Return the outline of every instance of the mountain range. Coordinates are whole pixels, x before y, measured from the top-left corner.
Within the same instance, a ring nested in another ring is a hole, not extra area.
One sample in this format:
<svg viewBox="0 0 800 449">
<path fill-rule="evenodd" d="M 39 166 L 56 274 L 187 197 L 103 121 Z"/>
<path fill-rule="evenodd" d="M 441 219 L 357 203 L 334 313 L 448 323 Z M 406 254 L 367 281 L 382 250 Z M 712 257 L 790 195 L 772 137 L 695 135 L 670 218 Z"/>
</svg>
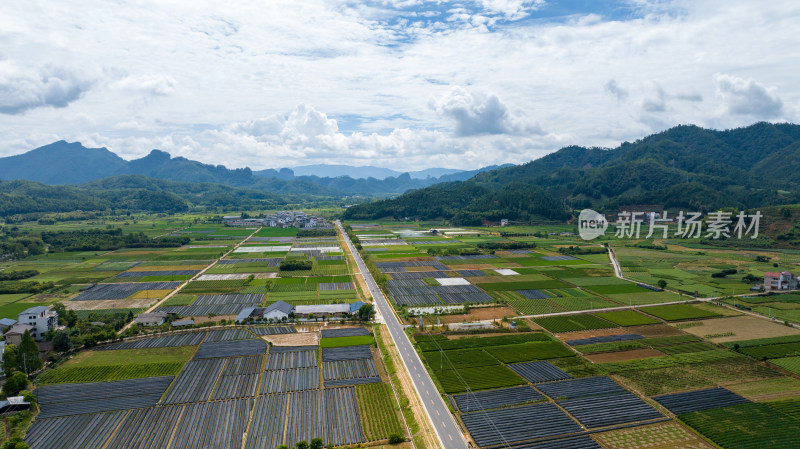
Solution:
<svg viewBox="0 0 800 449">
<path fill-rule="evenodd" d="M 758 123 L 748 127 L 720 131 L 691 126 L 678 126 L 633 142 L 626 142 L 613 149 L 570 146 L 528 163 L 481 173 L 464 182 L 444 183 L 406 193 L 396 198 L 354 206 L 344 211 L 344 217 L 351 219 L 371 219 L 387 217 L 447 218 L 458 224 L 478 224 L 483 220 L 511 220 L 564 219 L 579 209 L 590 207 L 602 212 L 612 213 L 627 205 L 656 204 L 672 210 L 709 211 L 725 207 L 744 209 L 800 202 L 800 125 Z"/>
<path fill-rule="evenodd" d="M 30 180 L 52 185 L 71 184 L 80 184 L 118 175 L 141 175 L 162 180 L 196 183 L 213 183 L 270 192 L 334 196 L 355 195 L 379 196 L 403 193 L 407 190 L 425 187 L 441 182 L 465 180 L 482 171 L 493 169 L 497 166 L 468 171 L 435 168 L 411 173 L 401 173 L 393 170 L 374 167 L 328 166 L 322 165 L 298 167 L 296 172 L 289 168 L 254 171 L 249 168 L 229 169 L 221 165 L 210 165 L 180 157 L 173 157 L 164 151 L 153 150 L 143 158 L 127 161 L 105 148 L 87 148 L 80 144 L 58 141 L 15 156 L 0 158 L 0 180 Z M 347 175 L 360 172 L 360 177 Z"/>
</svg>

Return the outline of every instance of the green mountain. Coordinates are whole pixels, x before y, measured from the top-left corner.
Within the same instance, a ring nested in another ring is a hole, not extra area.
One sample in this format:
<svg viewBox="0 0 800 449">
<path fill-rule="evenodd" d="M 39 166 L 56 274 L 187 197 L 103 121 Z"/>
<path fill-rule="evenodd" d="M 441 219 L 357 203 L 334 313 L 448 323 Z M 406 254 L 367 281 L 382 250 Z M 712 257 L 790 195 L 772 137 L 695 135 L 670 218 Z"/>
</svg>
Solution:
<svg viewBox="0 0 800 449">
<path fill-rule="evenodd" d="M 749 208 L 772 205 L 798 203 L 800 195 L 800 125 L 758 123 L 748 127 L 723 131 L 705 129 L 695 126 L 679 126 L 632 143 L 626 142 L 613 149 L 568 147 L 526 164 L 481 173 L 467 181 L 440 185 L 407 193 L 395 199 L 375 202 L 352 207 L 345 212 L 345 219 L 372 219 L 386 217 L 448 218 L 459 224 L 477 224 L 482 219 L 532 220 L 538 218 L 558 219 L 584 207 L 591 207 L 604 212 L 613 212 L 624 205 L 643 204 L 660 204 L 667 208 L 707 211 L 723 207 Z"/>
<path fill-rule="evenodd" d="M 69 143 L 62 140 L 33 150 L 23 154 L 8 157 L 0 158 L 0 179 L 9 180 L 21 179 L 40 182 L 48 184 L 78 184 L 117 174 L 125 170 L 128 162 L 105 148 L 87 148 L 78 143 Z"/>
</svg>

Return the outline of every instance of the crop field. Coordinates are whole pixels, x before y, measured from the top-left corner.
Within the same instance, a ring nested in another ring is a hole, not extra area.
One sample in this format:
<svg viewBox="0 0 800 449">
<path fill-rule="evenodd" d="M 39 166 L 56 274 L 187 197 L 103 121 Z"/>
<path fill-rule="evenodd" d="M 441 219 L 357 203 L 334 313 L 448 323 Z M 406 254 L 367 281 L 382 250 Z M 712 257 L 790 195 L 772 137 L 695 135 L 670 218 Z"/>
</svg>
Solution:
<svg viewBox="0 0 800 449">
<path fill-rule="evenodd" d="M 687 304 L 681 304 L 677 305 L 652 306 L 641 309 L 646 313 L 657 317 L 667 321 L 687 320 L 694 319 L 715 317 L 720 316 L 720 314 L 705 310 L 693 305 Z"/>
<path fill-rule="evenodd" d="M 40 419 L 64 416 L 110 411 L 151 406 L 156 404 L 172 381 L 173 376 L 165 376 L 107 382 L 89 383 L 75 383 L 43 386 L 37 390 L 38 402 L 42 408 L 38 416 Z"/>
<path fill-rule="evenodd" d="M 173 376 L 178 374 L 185 364 L 180 362 L 158 362 L 156 363 L 144 363 L 96 366 L 87 366 L 63 367 L 43 373 L 38 379 L 40 385 L 68 383 L 100 382 L 157 376 Z"/>
<path fill-rule="evenodd" d="M 571 419 L 555 405 L 550 403 L 536 404 L 463 414 L 461 418 L 470 434 L 479 447 L 490 446 L 513 443 L 538 438 L 550 437 L 558 435 L 577 433 L 583 431 L 576 422 Z"/>
<path fill-rule="evenodd" d="M 768 404 L 756 403 L 749 403 L 688 413 L 679 415 L 679 419 L 721 447 L 738 449 L 781 448 L 793 448 L 797 446 L 797 431 L 800 421 L 788 415 L 771 408 Z"/>
<path fill-rule="evenodd" d="M 632 310 L 623 310 L 625 311 L 620 311 L 597 313 L 596 316 L 624 327 L 635 326 L 660 323 L 659 321 L 650 317 Z"/>
<path fill-rule="evenodd" d="M 330 338 L 323 338 L 320 343 L 321 348 L 331 348 L 364 345 L 374 345 L 375 342 L 373 337 L 369 335 L 362 335 L 358 336 L 350 336 Z"/>
<path fill-rule="evenodd" d="M 325 339 L 328 338 L 349 337 L 362 336 L 366 336 L 370 335 L 369 331 L 363 327 L 358 327 L 356 328 L 328 329 L 323 329 L 321 332 L 321 338 Z"/>
<path fill-rule="evenodd" d="M 574 353 L 559 342 L 532 342 L 526 343 L 485 348 L 484 350 L 503 363 L 514 363 L 537 360 L 541 360 L 572 356 Z"/>
<path fill-rule="evenodd" d="M 357 444 L 365 441 L 357 404 L 355 391 L 353 387 L 345 387 L 289 393 L 289 404 L 286 413 L 288 420 L 285 442 L 291 447 L 299 441 L 310 441 L 314 438 L 320 438 L 325 442 L 338 446 L 343 445 Z"/>
<path fill-rule="evenodd" d="M 452 396 L 459 411 L 465 413 L 477 411 L 486 410 L 541 401 L 546 398 L 532 388 L 527 386 L 522 386 L 503 389 L 461 394 Z"/>
<path fill-rule="evenodd" d="M 618 384 L 606 376 L 578 379 L 573 379 L 550 383 L 546 383 L 536 386 L 539 390 L 548 396 L 556 400 L 573 399 L 604 395 L 622 393 L 626 391 Z"/>
<path fill-rule="evenodd" d="M 368 345 L 360 345 L 356 346 L 351 346 L 331 348 L 322 348 L 322 361 L 327 362 L 347 360 L 368 359 L 372 359 L 372 354 Z"/>
<path fill-rule="evenodd" d="M 210 330 L 203 343 L 225 341 L 231 341 L 251 339 L 256 339 L 257 337 L 252 333 L 245 329 L 239 328 L 232 328 L 234 329 L 216 330 Z"/>
<path fill-rule="evenodd" d="M 474 367 L 493 365 L 498 365 L 501 363 L 482 349 L 469 349 L 465 350 L 431 351 L 420 353 L 426 362 L 433 370 Z"/>
<path fill-rule="evenodd" d="M 26 433 L 25 441 L 32 449 L 91 449 L 102 447 L 123 420 L 128 412 L 128 410 L 93 414 L 86 414 L 47 419 L 37 419 Z"/>
<path fill-rule="evenodd" d="M 595 329 L 600 329 L 616 327 L 615 324 L 592 315 L 578 315 L 562 316 L 539 318 L 534 321 L 547 330 L 556 333 L 561 333 Z"/>
<path fill-rule="evenodd" d="M 194 358 L 198 359 L 222 357 L 230 357 L 250 355 L 264 355 L 267 351 L 267 343 L 260 339 L 253 340 L 224 341 L 214 342 L 210 342 L 201 344 Z"/>
<path fill-rule="evenodd" d="M 314 390 L 320 388 L 320 375 L 318 367 L 307 367 L 305 368 L 270 370 L 265 371 L 260 392 L 264 394 L 282 393 L 307 390 Z"/>
<path fill-rule="evenodd" d="M 177 427 L 170 448 L 181 449 L 189 449 L 201 447 L 210 447 L 222 449 L 241 449 L 247 424 L 249 419 L 254 399 L 240 399 L 192 404 L 185 406 L 182 414 L 180 423 Z M 197 429 L 209 429 L 214 431 L 198 432 Z"/>
<path fill-rule="evenodd" d="M 543 361 L 537 362 L 521 363 L 508 365 L 508 367 L 529 382 L 534 384 L 538 383 L 555 381 L 569 379 L 573 377 L 550 363 Z"/>
<path fill-rule="evenodd" d="M 275 352 L 276 347 L 272 347 L 267 357 L 267 370 L 280 370 L 300 368 L 313 367 L 317 367 L 317 352 L 316 347 L 311 347 L 313 349 L 306 349 L 310 347 L 299 347 L 296 350 L 283 352 Z"/>
<path fill-rule="evenodd" d="M 214 400 L 239 398 L 256 396 L 259 388 L 259 377 L 261 370 L 261 365 L 263 360 L 263 356 L 246 356 L 226 359 L 225 367 L 218 380 L 211 399 Z"/>
<path fill-rule="evenodd" d="M 631 393 L 627 392 L 614 394 L 594 397 L 585 397 L 560 401 L 559 405 L 574 417 L 583 425 L 590 429 L 635 422 L 660 419 L 664 416 L 651 406 Z"/>
<path fill-rule="evenodd" d="M 130 411 L 120 426 L 120 428 L 111 439 L 107 448 L 120 449 L 141 449 L 161 447 L 167 446 L 171 436 L 180 419 L 184 406 L 171 406 L 169 407 L 153 407 Z"/>
<path fill-rule="evenodd" d="M 526 382 L 514 372 L 506 367 L 501 365 L 479 367 L 448 369 L 436 372 L 436 376 L 444 392 L 450 394 L 459 393 L 470 390 L 476 391 L 487 389 L 493 389 L 524 384 Z"/>
<path fill-rule="evenodd" d="M 786 357 L 782 358 L 770 360 L 770 363 L 774 364 L 796 375 L 800 375 L 800 357 Z"/>
<path fill-rule="evenodd" d="M 177 347 L 184 346 L 196 346 L 200 344 L 206 336 L 206 332 L 192 332 L 187 333 L 140 339 L 138 340 L 115 343 L 108 345 L 99 346 L 96 350 L 140 349 L 149 348 Z"/>
<path fill-rule="evenodd" d="M 381 382 L 375 363 L 372 359 L 361 359 L 355 360 L 329 361 L 323 362 L 322 370 L 325 386 L 330 387 L 352 385 Z"/>
<path fill-rule="evenodd" d="M 190 361 L 176 378 L 174 383 L 168 391 L 163 401 L 164 404 L 175 404 L 204 401 L 210 397 L 216 383 L 225 366 L 226 360 L 221 358 L 214 358 L 205 360 L 196 360 Z"/>
<path fill-rule="evenodd" d="M 751 402 L 749 400 L 726 389 L 717 387 L 719 388 L 714 388 L 654 397 L 653 399 L 676 415 L 693 412 L 742 404 Z"/>
<path fill-rule="evenodd" d="M 418 343 L 421 351 L 430 351 L 478 348 L 539 341 L 540 342 L 553 341 L 553 338 L 547 334 L 542 332 L 532 333 L 515 334 L 487 337 L 475 337 L 450 340 L 445 338 L 438 338 L 426 339 L 425 336 L 416 336 L 415 339 Z"/>
<path fill-rule="evenodd" d="M 365 437 L 369 441 L 385 440 L 391 434 L 402 435 L 406 433 L 398 416 L 398 407 L 389 385 L 382 383 L 372 383 L 355 386 L 355 390 Z"/>
</svg>

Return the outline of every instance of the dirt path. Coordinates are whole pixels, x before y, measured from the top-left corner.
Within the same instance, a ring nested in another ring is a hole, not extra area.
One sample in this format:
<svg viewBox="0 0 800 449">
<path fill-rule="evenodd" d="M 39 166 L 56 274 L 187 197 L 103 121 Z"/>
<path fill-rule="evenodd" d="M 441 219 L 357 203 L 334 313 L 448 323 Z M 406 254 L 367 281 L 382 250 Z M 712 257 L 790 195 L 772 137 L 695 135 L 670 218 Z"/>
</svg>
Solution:
<svg viewBox="0 0 800 449">
<path fill-rule="evenodd" d="M 400 385 L 394 385 L 395 388 L 399 388 L 399 392 L 400 396 L 408 399 L 408 406 L 414 416 L 415 420 L 419 426 L 419 430 L 411 437 L 413 438 L 417 449 L 438 449 L 442 447 L 438 444 L 438 439 L 418 396 L 407 371 L 403 368 L 404 366 L 390 335 L 383 324 L 379 335 L 384 346 L 387 350 L 394 364 L 396 377 L 399 381 Z"/>
</svg>

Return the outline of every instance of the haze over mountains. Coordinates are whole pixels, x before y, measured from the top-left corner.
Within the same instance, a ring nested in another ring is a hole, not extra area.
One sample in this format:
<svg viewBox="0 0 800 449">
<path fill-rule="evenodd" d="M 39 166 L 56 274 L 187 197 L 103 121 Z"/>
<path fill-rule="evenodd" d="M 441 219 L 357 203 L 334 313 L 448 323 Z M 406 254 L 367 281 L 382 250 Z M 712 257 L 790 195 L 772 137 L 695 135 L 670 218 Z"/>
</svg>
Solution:
<svg viewBox="0 0 800 449">
<path fill-rule="evenodd" d="M 289 168 L 254 171 L 249 168 L 229 169 L 221 165 L 210 165 L 180 157 L 173 158 L 166 152 L 155 150 L 143 158 L 127 161 L 105 148 L 87 148 L 80 144 L 60 141 L 21 154 L 0 159 L 0 180 L 30 180 L 52 185 L 67 184 L 81 184 L 113 176 L 128 175 L 141 175 L 163 180 L 196 183 L 213 183 L 273 192 L 305 193 L 319 195 L 342 195 L 346 194 L 381 195 L 402 193 L 410 189 L 421 188 L 440 182 L 465 180 L 482 171 L 498 168 L 494 166 L 471 171 L 435 168 L 409 173 L 403 173 L 388 169 L 370 166 L 364 167 L 315 165 L 298 167 L 296 172 Z"/>
</svg>

